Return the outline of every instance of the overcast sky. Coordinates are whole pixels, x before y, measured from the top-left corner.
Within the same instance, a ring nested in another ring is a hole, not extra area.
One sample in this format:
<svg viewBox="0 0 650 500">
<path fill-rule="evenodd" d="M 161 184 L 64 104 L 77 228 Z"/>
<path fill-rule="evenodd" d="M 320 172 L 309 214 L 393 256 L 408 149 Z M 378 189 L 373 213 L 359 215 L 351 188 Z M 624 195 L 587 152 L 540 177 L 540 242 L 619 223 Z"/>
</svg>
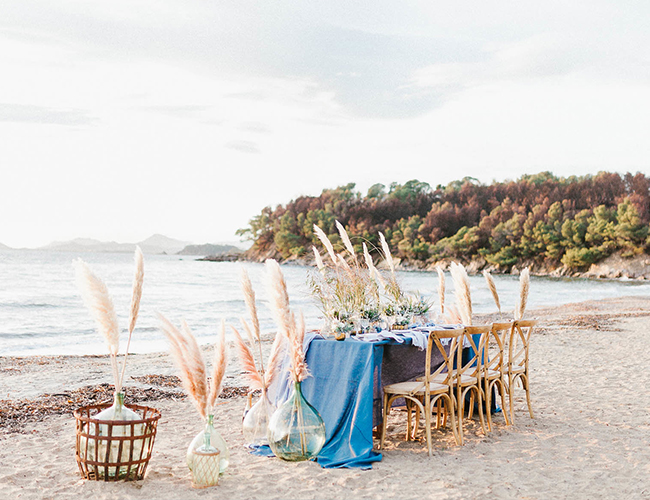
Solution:
<svg viewBox="0 0 650 500">
<path fill-rule="evenodd" d="M 647 0 L 418 2 L 185 0 L 49 1 L 4 0 L 0 22 L 0 242 L 18 248 L 80 237 L 135 243 L 155 233 L 198 243 L 235 240 L 234 232 L 267 205 L 283 204 L 295 197 L 354 182 L 363 193 L 374 183 L 403 182 L 415 178 L 437 186 L 469 175 L 487 183 L 545 170 L 563 176 L 612 171 L 650 172 L 650 4 Z"/>
</svg>

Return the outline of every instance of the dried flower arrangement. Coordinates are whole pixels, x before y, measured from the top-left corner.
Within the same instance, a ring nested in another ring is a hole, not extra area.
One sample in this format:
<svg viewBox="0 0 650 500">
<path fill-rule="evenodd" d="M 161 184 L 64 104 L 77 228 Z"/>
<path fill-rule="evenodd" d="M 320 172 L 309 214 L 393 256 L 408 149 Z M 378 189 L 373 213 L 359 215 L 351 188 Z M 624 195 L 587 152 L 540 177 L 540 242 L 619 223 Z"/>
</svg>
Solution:
<svg viewBox="0 0 650 500">
<path fill-rule="evenodd" d="M 382 254 L 389 271 L 385 277 L 375 266 L 366 243 L 362 242 L 364 267 L 361 266 L 348 234 L 343 225 L 336 221 L 336 225 L 342 242 L 351 264 L 342 255 L 336 253 L 333 244 L 322 229 L 314 224 L 314 232 L 325 248 L 330 258 L 331 264 L 326 266 L 317 248 L 313 247 L 318 272 L 309 276 L 308 281 L 312 294 L 320 302 L 320 308 L 328 322 L 328 329 L 339 339 L 345 338 L 346 334 L 366 330 L 370 325 L 375 324 L 383 317 L 388 327 L 404 327 L 410 323 L 414 317 L 426 317 L 432 305 L 417 294 L 409 295 L 404 292 L 397 278 L 395 264 L 384 234 L 379 233 Z"/>
<path fill-rule="evenodd" d="M 132 297 L 130 307 L 128 329 L 128 339 L 121 370 L 118 366 L 118 359 L 120 334 L 117 317 L 111 297 L 104 282 L 92 272 L 90 268 L 83 260 L 79 259 L 75 262 L 77 284 L 85 304 L 96 321 L 98 330 L 104 338 L 108 348 L 113 376 L 116 395 L 122 391 L 128 355 L 132 336 L 138 316 L 144 277 L 144 262 L 143 255 L 139 247 L 135 249 L 135 274 L 132 289 Z"/>
<path fill-rule="evenodd" d="M 227 365 L 227 357 L 225 335 L 225 322 L 222 320 L 213 355 L 212 370 L 209 372 L 198 342 L 186 322 L 182 322 L 180 330 L 159 313 L 160 329 L 170 342 L 170 352 L 176 364 L 184 388 L 202 419 L 206 422 L 205 430 L 199 433 L 191 442 L 187 451 L 187 463 L 193 475 L 193 486 L 198 487 L 214 486 L 218 483 L 219 475 L 225 471 L 229 463 L 229 452 L 225 442 L 213 426 L 213 420 L 216 401 L 221 392 Z"/>
</svg>

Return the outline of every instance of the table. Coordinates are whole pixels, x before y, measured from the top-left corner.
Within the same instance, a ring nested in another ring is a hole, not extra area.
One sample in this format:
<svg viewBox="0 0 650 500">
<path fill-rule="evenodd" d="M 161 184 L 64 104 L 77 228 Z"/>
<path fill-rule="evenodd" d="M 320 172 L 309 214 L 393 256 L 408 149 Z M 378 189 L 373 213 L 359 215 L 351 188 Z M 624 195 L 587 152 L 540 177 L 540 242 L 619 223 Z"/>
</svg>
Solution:
<svg viewBox="0 0 650 500">
<path fill-rule="evenodd" d="M 373 427 L 381 422 L 382 396 L 382 385 L 403 381 L 423 374 L 426 350 L 421 350 L 406 341 L 400 344 L 394 341 L 367 342 L 350 339 L 339 341 L 312 334 L 306 337 L 306 361 L 312 376 L 308 377 L 302 384 L 303 395 L 319 412 L 325 423 L 326 433 L 326 442 L 317 459 L 320 465 L 327 468 L 348 467 L 371 468 L 373 462 L 381 461 L 381 454 L 373 450 Z M 282 383 L 268 394 L 274 399 L 281 401 L 287 397 L 290 390 L 290 383 Z M 432 359 L 432 367 L 442 363 L 442 357 L 437 353 L 438 359 Z"/>
</svg>

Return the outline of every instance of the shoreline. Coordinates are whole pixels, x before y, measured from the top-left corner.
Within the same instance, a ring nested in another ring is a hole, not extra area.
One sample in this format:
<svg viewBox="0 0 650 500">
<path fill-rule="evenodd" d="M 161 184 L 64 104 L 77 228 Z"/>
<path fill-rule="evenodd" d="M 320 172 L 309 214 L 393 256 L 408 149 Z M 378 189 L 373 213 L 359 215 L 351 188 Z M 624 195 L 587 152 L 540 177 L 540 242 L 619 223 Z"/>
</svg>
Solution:
<svg viewBox="0 0 650 500">
<path fill-rule="evenodd" d="M 540 320 L 531 343 L 531 394 L 536 419 L 529 419 L 522 390 L 515 392 L 515 426 L 505 426 L 502 417 L 495 417 L 493 432 L 484 437 L 475 419 L 468 425 L 465 446 L 458 448 L 444 431 L 434 444 L 434 456 L 429 459 L 424 442 L 403 442 L 404 415 L 394 411 L 383 459 L 367 472 L 354 469 L 323 469 L 313 463 L 291 463 L 249 455 L 243 448 L 241 418 L 245 397 L 238 395 L 221 400 L 215 417 L 216 427 L 229 444 L 232 463 L 215 490 L 195 490 L 190 487 L 190 474 L 184 462 L 186 447 L 202 425 L 189 399 L 180 397 L 177 389 L 160 385 L 177 373 L 167 353 L 137 354 L 129 357 L 127 369 L 128 386 L 142 392 L 143 402 L 160 410 L 163 414 L 146 478 L 138 482 L 116 484 L 81 480 L 74 458 L 74 420 L 70 413 L 46 413 L 25 424 L 20 434 L 0 426 L 0 492 L 6 498 L 68 498 L 79 497 L 140 499 L 151 498 L 200 498 L 209 495 L 223 495 L 234 500 L 249 498 L 421 498 L 450 499 L 497 498 L 642 498 L 650 493 L 650 477 L 648 473 L 650 432 L 650 394 L 637 389 L 650 383 L 650 374 L 640 368 L 650 354 L 646 325 L 650 310 L 650 298 L 637 296 L 584 302 L 527 311 L 526 318 Z M 14 403 L 38 398 L 44 394 L 71 399 L 72 392 L 110 382 L 108 356 L 62 356 L 0 357 L 0 408 L 6 411 L 7 401 Z M 232 354 L 224 385 L 237 388 L 243 385 L 238 363 Z M 475 324 L 497 320 L 499 315 L 477 315 Z M 139 378 L 162 374 L 162 379 Z M 627 381 L 634 376 L 635 386 Z"/>
</svg>

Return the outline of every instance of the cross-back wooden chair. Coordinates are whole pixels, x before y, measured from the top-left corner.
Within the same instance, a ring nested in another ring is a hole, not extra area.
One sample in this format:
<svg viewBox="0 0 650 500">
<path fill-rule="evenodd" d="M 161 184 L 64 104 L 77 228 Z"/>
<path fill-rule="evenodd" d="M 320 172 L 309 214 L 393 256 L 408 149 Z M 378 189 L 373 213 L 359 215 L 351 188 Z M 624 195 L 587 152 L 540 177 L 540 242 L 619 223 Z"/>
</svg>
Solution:
<svg viewBox="0 0 650 500">
<path fill-rule="evenodd" d="M 460 357 L 454 380 L 456 388 L 456 397 L 460 443 L 463 444 L 463 424 L 465 405 L 465 398 L 469 393 L 470 399 L 467 418 L 472 418 L 474 406 L 474 396 L 477 402 L 481 426 L 484 434 L 487 434 L 483 412 L 483 402 L 485 398 L 482 385 L 484 352 L 485 343 L 491 326 L 466 326 L 463 333 L 463 346 L 469 345 L 472 353 L 464 358 Z M 476 342 L 474 336 L 478 336 L 478 342 Z"/>
<path fill-rule="evenodd" d="M 486 400 L 487 422 L 488 430 L 492 431 L 492 416 L 491 412 L 493 391 L 498 390 L 500 394 L 502 403 L 503 411 L 502 410 L 506 425 L 509 425 L 508 412 L 506 408 L 506 398 L 507 390 L 506 371 L 504 347 L 512 330 L 512 322 L 505 323 L 493 323 L 485 343 L 485 348 L 483 379 L 483 388 Z"/>
<path fill-rule="evenodd" d="M 518 320 L 513 322 L 506 346 L 504 346 L 504 351 L 507 355 L 504 366 L 506 367 L 505 374 L 507 378 L 507 388 L 509 396 L 509 406 L 510 422 L 514 424 L 514 393 L 515 383 L 519 380 L 525 392 L 530 418 L 534 418 L 530 398 L 529 375 L 529 347 L 531 334 L 533 329 L 537 322 L 532 320 Z"/>
<path fill-rule="evenodd" d="M 383 419 L 379 448 L 383 448 L 386 434 L 388 416 L 390 412 L 392 403 L 399 398 L 404 398 L 407 402 L 407 427 L 406 440 L 411 439 L 411 421 L 413 404 L 425 417 L 425 430 L 429 456 L 432 456 L 432 444 L 431 429 L 432 407 L 439 401 L 443 401 L 445 409 L 450 413 L 452 430 L 457 443 L 462 444 L 458 433 L 454 411 L 456 404 L 453 392 L 455 374 L 454 365 L 456 356 L 459 351 L 457 346 L 462 343 L 463 329 L 434 331 L 430 333 L 427 345 L 425 368 L 425 376 L 423 380 L 403 382 L 384 386 Z M 432 373 L 431 368 L 431 355 L 437 348 L 444 360 L 443 364 Z M 449 339 L 450 343 L 448 350 L 443 344 L 442 339 Z M 441 376 L 445 379 L 441 382 L 433 382 L 434 377 Z"/>
</svg>

